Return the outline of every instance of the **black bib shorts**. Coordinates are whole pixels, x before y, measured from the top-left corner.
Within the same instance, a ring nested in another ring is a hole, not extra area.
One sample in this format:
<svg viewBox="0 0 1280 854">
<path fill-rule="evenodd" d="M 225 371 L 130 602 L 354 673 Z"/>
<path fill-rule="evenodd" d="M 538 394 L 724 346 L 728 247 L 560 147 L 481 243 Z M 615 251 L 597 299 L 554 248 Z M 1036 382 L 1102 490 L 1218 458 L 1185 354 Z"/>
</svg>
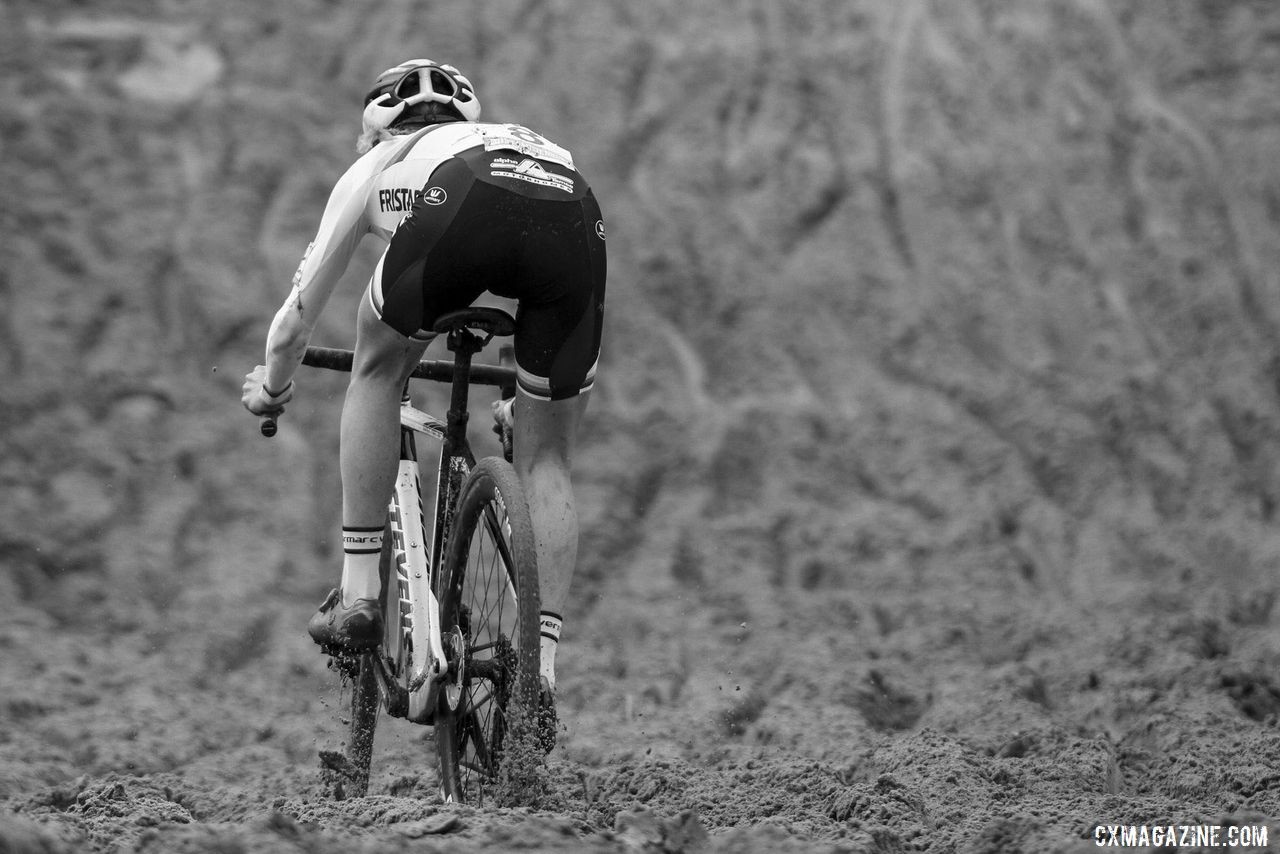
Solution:
<svg viewBox="0 0 1280 854">
<path fill-rule="evenodd" d="M 487 150 L 479 146 L 454 156 L 435 169 L 412 208 L 393 235 L 371 287 L 372 303 L 383 321 L 405 336 L 423 336 L 441 314 L 469 306 L 483 291 L 517 300 L 515 347 L 520 390 L 544 401 L 570 398 L 591 388 L 601 345 L 606 275 L 605 231 L 600 209 L 586 181 L 574 170 L 507 150 Z"/>
</svg>

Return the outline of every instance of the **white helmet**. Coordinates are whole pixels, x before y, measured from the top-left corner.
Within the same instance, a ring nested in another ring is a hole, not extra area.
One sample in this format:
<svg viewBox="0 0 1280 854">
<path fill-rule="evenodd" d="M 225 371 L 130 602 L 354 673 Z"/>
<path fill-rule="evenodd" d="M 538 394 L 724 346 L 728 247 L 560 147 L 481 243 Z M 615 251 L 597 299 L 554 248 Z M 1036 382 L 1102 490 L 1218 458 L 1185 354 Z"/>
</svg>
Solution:
<svg viewBox="0 0 1280 854">
<path fill-rule="evenodd" d="M 427 59 L 414 59 L 402 63 L 381 73 L 365 98 L 365 107 L 376 100 L 383 109 L 399 107 L 395 122 L 410 120 L 414 113 L 412 106 L 430 102 L 442 104 L 452 108 L 465 121 L 477 121 L 482 110 L 470 81 L 451 65 L 437 63 Z"/>
</svg>

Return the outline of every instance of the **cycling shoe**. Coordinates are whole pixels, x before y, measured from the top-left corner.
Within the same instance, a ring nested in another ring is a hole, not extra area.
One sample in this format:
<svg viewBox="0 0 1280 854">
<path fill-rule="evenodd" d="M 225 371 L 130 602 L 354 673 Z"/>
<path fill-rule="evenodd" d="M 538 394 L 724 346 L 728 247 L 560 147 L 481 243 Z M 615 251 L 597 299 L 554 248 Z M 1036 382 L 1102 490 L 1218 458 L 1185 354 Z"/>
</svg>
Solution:
<svg viewBox="0 0 1280 854">
<path fill-rule="evenodd" d="M 344 648 L 351 650 L 366 650 L 375 648 L 382 641 L 382 617 L 376 599 L 367 598 L 359 599 L 349 607 L 343 605 L 340 589 L 335 588 L 328 595 L 318 611 L 308 622 L 308 633 L 315 642 L 324 647 Z"/>
</svg>

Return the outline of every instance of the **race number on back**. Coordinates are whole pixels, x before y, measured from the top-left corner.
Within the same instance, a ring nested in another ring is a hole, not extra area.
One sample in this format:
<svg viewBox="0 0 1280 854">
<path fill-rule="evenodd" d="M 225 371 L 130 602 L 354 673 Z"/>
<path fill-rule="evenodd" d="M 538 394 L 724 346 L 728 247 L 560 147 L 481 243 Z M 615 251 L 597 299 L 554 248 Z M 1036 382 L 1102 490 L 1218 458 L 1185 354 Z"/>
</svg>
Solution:
<svg viewBox="0 0 1280 854">
<path fill-rule="evenodd" d="M 516 124 L 484 124 L 480 129 L 486 151 L 503 149 L 516 151 L 526 156 L 555 163 L 573 169 L 572 156 L 569 151 L 524 126 Z"/>
</svg>

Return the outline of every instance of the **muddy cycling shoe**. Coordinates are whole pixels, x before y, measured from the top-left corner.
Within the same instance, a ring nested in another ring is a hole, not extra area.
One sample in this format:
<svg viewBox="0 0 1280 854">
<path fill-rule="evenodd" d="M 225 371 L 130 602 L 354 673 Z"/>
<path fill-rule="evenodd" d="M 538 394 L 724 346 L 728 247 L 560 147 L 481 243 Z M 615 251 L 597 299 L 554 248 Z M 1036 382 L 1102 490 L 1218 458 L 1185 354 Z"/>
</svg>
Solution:
<svg viewBox="0 0 1280 854">
<path fill-rule="evenodd" d="M 340 589 L 334 588 L 308 623 L 308 633 L 317 644 L 327 648 L 354 650 L 366 650 L 375 648 L 382 640 L 382 618 L 376 599 L 367 598 L 359 599 L 349 607 L 343 605 Z"/>
</svg>

